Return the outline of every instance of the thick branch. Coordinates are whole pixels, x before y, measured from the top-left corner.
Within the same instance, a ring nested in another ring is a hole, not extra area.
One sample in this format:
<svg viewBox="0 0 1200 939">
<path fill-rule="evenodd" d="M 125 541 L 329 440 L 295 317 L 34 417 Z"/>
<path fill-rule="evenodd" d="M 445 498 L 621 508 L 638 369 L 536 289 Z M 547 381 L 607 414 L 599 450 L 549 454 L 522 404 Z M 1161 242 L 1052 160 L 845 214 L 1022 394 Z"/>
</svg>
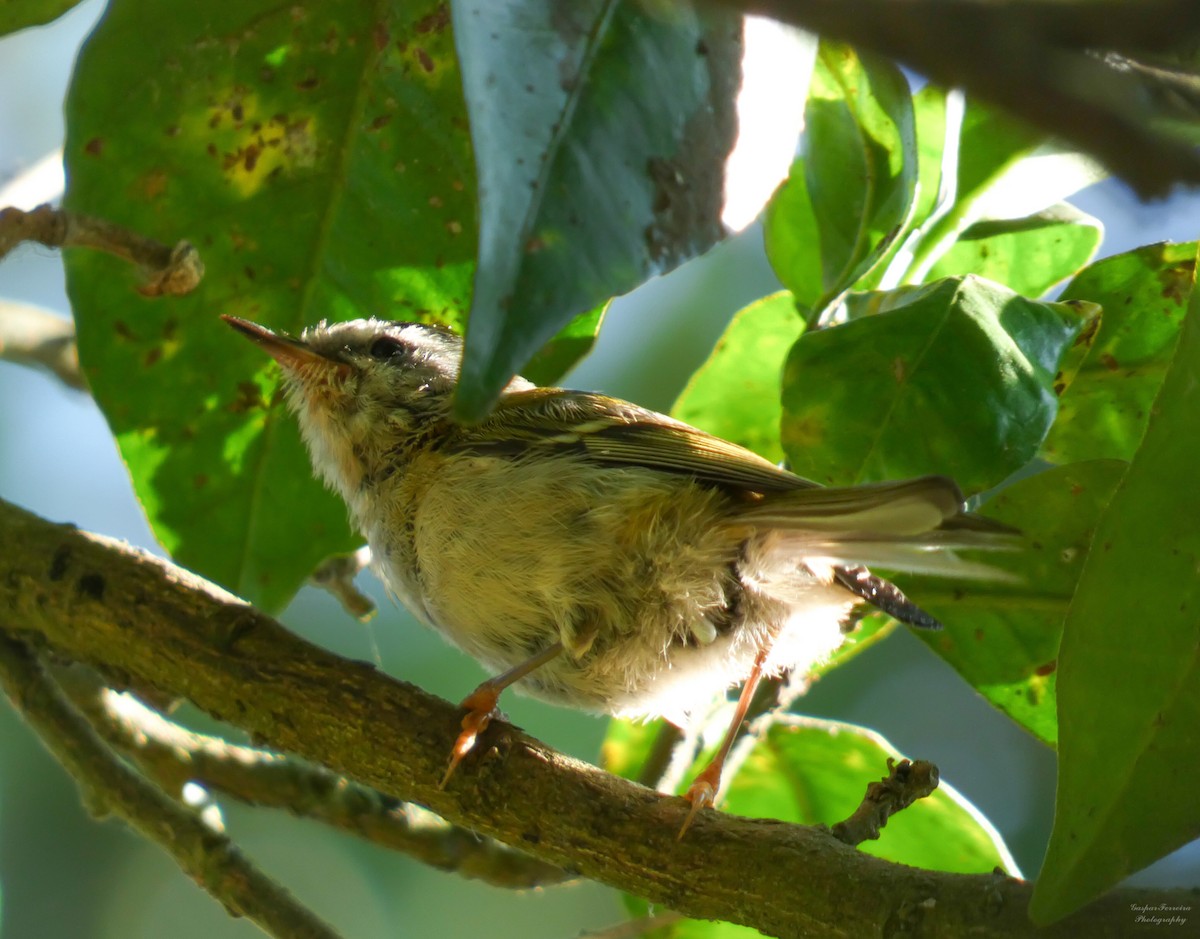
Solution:
<svg viewBox="0 0 1200 939">
<path fill-rule="evenodd" d="M 1141 51 L 1174 48 L 1200 32 L 1200 5 L 1191 0 L 855 0 L 719 0 L 748 12 L 769 16 L 829 38 L 895 58 L 945 87 L 961 87 L 1045 132 L 1097 157 L 1144 196 L 1164 195 L 1174 183 L 1200 183 L 1200 153 L 1187 141 L 1159 130 L 1146 75 L 1127 68 L 1117 69 L 1100 52 L 1118 52 L 1134 56 Z"/>
<path fill-rule="evenodd" d="M 99 685 L 91 672 L 84 676 L 73 670 L 62 675 L 63 689 L 108 743 L 129 757 L 168 794 L 180 793 L 187 782 L 196 782 L 252 806 L 281 809 L 315 820 L 408 855 L 431 867 L 506 888 L 525 889 L 561 883 L 570 878 L 564 871 L 467 830 L 448 824 L 439 818 L 296 758 L 230 743 L 219 738 L 188 731 L 132 698 Z"/>
<path fill-rule="evenodd" d="M 549 863 L 631 892 L 689 916 L 738 922 L 776 936 L 877 936 L 902 923 L 925 937 L 1024 937 L 1034 934 L 1025 914 L 1030 885 L 990 874 L 958 875 L 917 870 L 864 855 L 817 829 L 705 811 L 681 841 L 675 838 L 688 806 L 564 756 L 498 721 L 444 791 L 437 788 L 461 715 L 453 705 L 304 642 L 241 601 L 179 568 L 106 538 L 50 523 L 0 501 L 0 621 L 23 637 L 116 677 L 186 697 L 210 714 L 244 728 L 266 745 L 295 753 L 404 801 L 420 802 L 448 820 L 511 844 Z M 1130 903 L 1186 902 L 1183 892 L 1126 890 L 1113 893 L 1037 936 L 1112 937 L 1134 933 Z"/>
<path fill-rule="evenodd" d="M 86 788 L 84 797 L 99 811 L 111 811 L 166 851 L 188 875 L 223 903 L 232 915 L 248 917 L 269 934 L 283 939 L 338 939 L 338 934 L 293 899 L 286 890 L 254 868 L 226 836 L 207 827 L 196 815 L 179 805 L 121 763 L 66 700 L 31 651 L 17 640 L 0 635 L 0 686 L 67 771 Z"/>
</svg>

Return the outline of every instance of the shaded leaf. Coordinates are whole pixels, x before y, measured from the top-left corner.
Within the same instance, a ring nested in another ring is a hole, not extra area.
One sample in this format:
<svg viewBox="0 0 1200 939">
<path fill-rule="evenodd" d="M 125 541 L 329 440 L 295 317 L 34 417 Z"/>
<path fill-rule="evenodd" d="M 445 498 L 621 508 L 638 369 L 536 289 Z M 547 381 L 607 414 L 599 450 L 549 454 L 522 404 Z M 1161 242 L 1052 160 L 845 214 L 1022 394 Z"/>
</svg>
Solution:
<svg viewBox="0 0 1200 939">
<path fill-rule="evenodd" d="M 464 419 L 481 418 L 511 375 L 522 369 L 535 352 L 573 318 L 711 246 L 721 238 L 722 166 L 734 137 L 733 101 L 739 81 L 740 19 L 730 10 L 675 5 L 655 11 L 633 0 L 593 0 L 565 5 L 549 0 L 466 0 L 451 6 L 480 180 L 479 261 L 457 409 Z"/>
<path fill-rule="evenodd" d="M 783 367 L 789 351 L 804 328 L 791 293 L 781 292 L 757 301 L 736 314 L 706 361 L 694 374 L 671 411 L 674 417 L 745 447 L 774 462 L 782 461 L 784 455 L 779 440 L 779 429 L 782 410 L 779 398 Z"/>
<path fill-rule="evenodd" d="M 1179 442 L 1200 440 L 1200 297 L 1192 290 L 1187 316 L 1138 450 L 1099 525 L 1065 625 L 1059 661 L 1059 768 L 1054 829 L 1030 908 L 1033 919 L 1043 923 L 1064 916 L 1131 873 L 1200 835 L 1200 803 L 1193 797 L 1200 764 L 1197 730 L 1200 726 L 1200 571 L 1200 488 L 1196 484 L 1194 449 Z"/>
<path fill-rule="evenodd" d="M 1130 459 L 1139 445 L 1176 344 L 1192 290 L 1197 243 L 1151 245 L 1099 261 L 1080 273 L 1064 291 L 1063 298 L 1099 303 L 1105 309 L 1100 330 L 1071 387 L 1061 397 L 1059 415 L 1042 448 L 1043 457 L 1057 463 L 1100 458 Z"/>
<path fill-rule="evenodd" d="M 931 268 L 927 279 L 934 280 L 947 276 L 974 274 L 1003 283 L 1021 295 L 1033 298 L 1040 297 L 1056 284 L 1073 275 L 1089 262 L 1099 247 L 1103 234 L 1102 222 L 1063 203 L 1053 208 L 1021 219 L 978 222 L 965 231 L 954 244 Z"/>
<path fill-rule="evenodd" d="M 953 476 L 967 494 L 995 486 L 1034 456 L 1054 417 L 1057 403 L 1053 387 L 1059 360 L 1095 316 L 1096 310 L 1083 305 L 1029 301 L 1000 285 L 973 277 L 946 279 L 924 287 L 853 296 L 850 322 L 802 335 L 789 356 L 784 377 L 782 439 L 794 471 L 824 484 L 845 484 L 937 473 Z"/>
<path fill-rule="evenodd" d="M 916 188 L 917 158 L 912 102 L 907 83 L 897 67 L 885 60 L 856 53 L 849 47 L 823 41 L 820 45 L 806 109 L 805 156 L 794 163 L 791 172 L 768 206 L 765 221 L 766 250 L 774 270 L 802 307 L 816 315 L 879 261 L 904 225 L 911 208 Z"/>
<path fill-rule="evenodd" d="M 1022 530 L 1024 537 L 1021 550 L 988 553 L 977 558 L 1012 579 L 984 582 L 955 581 L 910 575 L 898 578 L 906 592 L 944 624 L 942 632 L 915 632 L 987 700 L 1048 745 L 1055 746 L 1058 735 L 1056 700 L 1057 657 L 1063 624 L 1097 524 L 1126 468 L 1123 461 L 1101 460 L 1050 469 L 1007 486 L 981 509 L 983 514 Z"/>
<path fill-rule="evenodd" d="M 81 0 L 3 0 L 0 4 L 0 36 L 4 36 L 22 29 L 49 23 L 77 5 Z"/>
<path fill-rule="evenodd" d="M 78 325 L 80 353 L 91 387 L 117 439 L 139 498 L 160 541 L 176 560 L 270 610 L 280 609 L 322 557 L 355 548 L 342 504 L 313 480 L 294 422 L 277 398 L 278 368 L 216 318 L 227 312 L 293 332 L 318 320 L 373 315 L 444 322 L 459 327 L 469 299 L 474 247 L 473 172 L 460 85 L 445 7 L 437 2 L 296 9 L 258 0 L 241 4 L 169 6 L 144 0 L 129 0 L 111 6 L 80 55 L 67 104 L 68 207 L 111 219 L 169 243 L 185 237 L 197 245 L 208 269 L 200 288 L 188 297 L 148 301 L 135 294 L 136 272 L 112 258 L 82 251 L 68 256 L 68 285 Z"/>
</svg>

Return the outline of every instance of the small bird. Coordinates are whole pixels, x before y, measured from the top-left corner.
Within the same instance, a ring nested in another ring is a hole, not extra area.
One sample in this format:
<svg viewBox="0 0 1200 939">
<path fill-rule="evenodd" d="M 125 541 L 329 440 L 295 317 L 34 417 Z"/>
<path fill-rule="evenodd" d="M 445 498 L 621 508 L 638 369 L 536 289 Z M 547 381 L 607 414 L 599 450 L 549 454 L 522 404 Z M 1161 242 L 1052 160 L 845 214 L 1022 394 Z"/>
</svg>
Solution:
<svg viewBox="0 0 1200 939">
<path fill-rule="evenodd" d="M 231 315 L 222 318 L 282 365 L 287 403 L 296 414 L 316 474 L 346 501 L 352 521 L 370 545 L 375 572 L 414 615 L 496 674 L 461 702 L 466 711 L 443 786 L 497 711 L 498 696 L 507 686 L 550 702 L 623 717 L 663 717 L 678 724 L 732 685 L 744 685 L 735 715 L 716 756 L 687 790 L 691 808 L 682 830 L 716 798 L 723 766 L 760 678 L 792 669 L 806 670 L 838 648 L 863 602 L 917 628 L 940 629 L 938 622 L 867 565 L 947 576 L 988 576 L 992 569 L 958 557 L 953 549 L 1010 547 L 1013 530 L 964 511 L 962 493 L 946 476 L 827 488 L 794 475 L 750 451 L 664 415 L 601 394 L 539 387 L 517 376 L 508 383 L 490 416 L 475 426 L 455 423 L 451 409 L 462 356 L 462 339 L 443 327 L 372 319 L 316 324 L 296 339 Z"/>
</svg>

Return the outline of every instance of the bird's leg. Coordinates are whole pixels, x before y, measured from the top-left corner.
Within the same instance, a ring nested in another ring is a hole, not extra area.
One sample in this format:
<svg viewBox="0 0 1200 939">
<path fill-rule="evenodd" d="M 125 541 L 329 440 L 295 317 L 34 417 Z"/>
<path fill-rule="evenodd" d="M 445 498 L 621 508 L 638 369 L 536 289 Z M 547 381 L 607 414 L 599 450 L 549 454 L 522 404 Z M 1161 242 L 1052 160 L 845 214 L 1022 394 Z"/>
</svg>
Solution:
<svg viewBox="0 0 1200 939">
<path fill-rule="evenodd" d="M 563 642 L 557 641 L 543 651 L 503 673 L 483 682 L 460 703 L 467 711 L 461 722 L 462 729 L 454 745 L 450 763 L 438 787 L 443 789 L 463 758 L 473 747 L 478 736 L 499 713 L 497 706 L 499 695 L 508 687 L 555 658 L 564 651 Z"/>
<path fill-rule="evenodd" d="M 679 832 L 679 838 L 683 837 L 700 809 L 712 806 L 719 788 L 724 764 L 741 727 L 762 676 L 763 669 L 770 647 L 766 646 L 758 653 L 740 694 L 733 718 L 726 732 L 719 749 L 703 771 L 696 776 L 684 797 L 691 803 L 691 808 Z"/>
</svg>

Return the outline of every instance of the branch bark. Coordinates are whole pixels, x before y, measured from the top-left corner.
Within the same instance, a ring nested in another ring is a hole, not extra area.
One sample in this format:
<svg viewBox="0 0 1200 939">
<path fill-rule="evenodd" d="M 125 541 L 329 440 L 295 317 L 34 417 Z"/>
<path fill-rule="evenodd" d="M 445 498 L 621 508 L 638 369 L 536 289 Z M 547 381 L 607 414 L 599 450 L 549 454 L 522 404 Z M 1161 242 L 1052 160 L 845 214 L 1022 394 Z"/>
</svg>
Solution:
<svg viewBox="0 0 1200 939">
<path fill-rule="evenodd" d="M 20 642 L 0 634 L 0 685 L 58 760 L 83 788 L 85 800 L 96 813 L 114 813 L 146 838 L 160 846 L 192 878 L 236 916 L 246 916 L 271 936 L 292 939 L 339 939 L 339 934 L 292 898 L 286 890 L 257 870 L 223 833 L 212 830 L 193 813 L 180 806 L 120 762 L 65 699 L 38 659 Z"/>
<path fill-rule="evenodd" d="M 299 817 L 310 818 L 410 856 L 431 867 L 508 889 L 527 889 L 558 884 L 570 879 L 564 871 L 468 830 L 448 824 L 436 816 L 291 756 L 239 745 L 184 729 L 128 695 L 120 695 L 98 683 L 94 672 L 75 669 L 63 672 L 58 684 L 106 742 L 128 757 L 167 793 L 178 798 L 187 782 L 195 782 L 251 806 L 286 810 Z"/>
<path fill-rule="evenodd" d="M 51 647 L 57 654 L 91 665 L 115 680 L 187 698 L 212 715 L 244 728 L 265 745 L 295 753 L 399 799 L 425 805 L 450 822 L 475 829 L 547 862 L 640 896 L 691 917 L 733 921 L 775 936 L 863 936 L 918 930 L 923 937 L 1025 937 L 1036 934 L 1025 914 L 1031 885 L 995 874 L 959 875 L 913 869 L 861 854 L 819 829 L 703 812 L 682 841 L 675 838 L 688 806 L 564 756 L 500 721 L 489 730 L 478 755 L 466 762 L 444 791 L 437 786 L 462 715 L 454 706 L 358 663 L 348 662 L 292 636 L 275 621 L 222 590 L 173 565 L 104 537 L 53 524 L 0 500 L 0 623 L 26 642 Z M 1195 902 L 1183 891 L 1119 890 L 1036 935 L 1050 937 L 1119 937 L 1136 931 L 1130 905 Z"/>
<path fill-rule="evenodd" d="M 1200 5 L 1190 0 L 832 0 L 718 0 L 747 12 L 772 17 L 829 38 L 896 59 L 945 87 L 961 87 L 1045 132 L 1095 156 L 1145 197 L 1164 195 L 1176 183 L 1200 183 L 1200 155 L 1190 140 L 1157 127 L 1169 114 L 1154 104 L 1159 79 L 1126 67 L 1119 68 L 1102 53 L 1115 52 L 1136 60 L 1141 53 L 1178 48 L 1200 34 Z"/>
</svg>

